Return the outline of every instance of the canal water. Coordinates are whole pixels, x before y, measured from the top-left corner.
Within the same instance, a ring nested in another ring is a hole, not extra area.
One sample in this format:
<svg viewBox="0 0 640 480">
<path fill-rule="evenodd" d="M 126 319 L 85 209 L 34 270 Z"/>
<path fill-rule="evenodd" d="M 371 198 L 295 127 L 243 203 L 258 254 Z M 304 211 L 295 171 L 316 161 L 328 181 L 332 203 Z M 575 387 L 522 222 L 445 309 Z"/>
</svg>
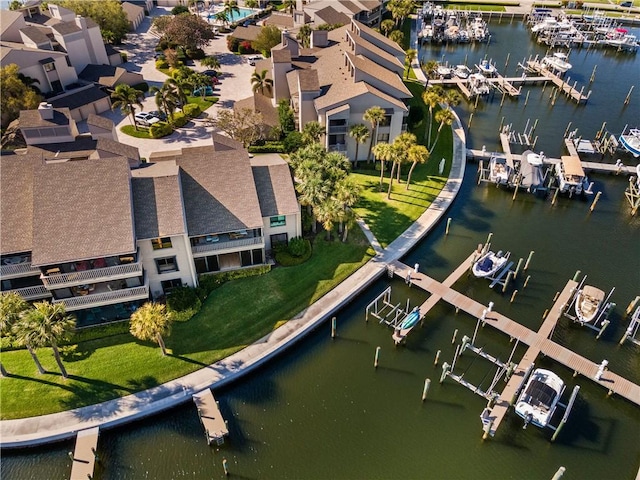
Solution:
<svg viewBox="0 0 640 480">
<path fill-rule="evenodd" d="M 95 479 L 178 479 L 225 478 L 221 459 L 226 458 L 231 477 L 294 479 L 550 479 L 560 466 L 566 466 L 565 479 L 634 479 L 640 463 L 640 408 L 616 397 L 606 398 L 606 390 L 550 360 L 541 357 L 536 366 L 554 369 L 568 385 L 567 393 L 576 385 L 582 386 L 573 413 L 556 442 L 550 443 L 550 433 L 531 426 L 524 431 L 520 420 L 511 412 L 493 439 L 483 442 L 479 415 L 487 402 L 449 379 L 439 385 L 440 366 L 434 366 L 436 351 L 441 350 L 440 363 L 453 359 L 452 332 L 472 336 L 476 320 L 441 302 L 428 315 L 422 327 L 412 332 L 405 346 L 394 348 L 390 330 L 373 320 L 365 321 L 365 306 L 390 284 L 394 303 L 417 305 L 426 300 L 427 294 L 399 280 L 381 279 L 338 314 L 338 338 L 331 340 L 328 323 L 265 367 L 232 386 L 215 392 L 231 432 L 224 447 L 209 447 L 192 403 L 122 428 L 101 432 L 99 444 L 100 462 Z M 640 383 L 638 348 L 629 343 L 617 345 L 628 322 L 622 316 L 629 302 L 640 293 L 640 217 L 631 218 L 624 196 L 626 178 L 594 174 L 594 190 L 603 192 L 594 212 L 589 212 L 590 201 L 559 197 L 557 204 L 522 193 L 512 202 L 511 192 L 475 183 L 475 165 L 469 163 L 461 192 L 448 215 L 453 219 L 447 236 L 444 221 L 404 260 L 442 281 L 491 231 L 493 248 L 511 251 L 514 259 L 525 258 L 534 250 L 526 289 L 521 276 L 516 282 L 517 298 L 489 289 L 487 281 L 464 277 L 453 287 L 483 303 L 495 302 L 495 309 L 535 330 L 541 325 L 543 312 L 552 305 L 554 296 L 578 270 L 603 291 L 616 287 L 612 300 L 618 303 L 606 333 L 596 342 L 594 332 L 561 318 L 552 338 L 596 362 L 606 358 L 612 371 Z M 560 99 L 552 109 L 538 87 L 533 87 L 527 108 L 522 100 L 506 102 L 500 110 L 498 97 L 476 109 L 469 138 L 473 148 L 497 148 L 497 132 L 501 117 L 521 129 L 528 118 L 539 119 L 539 143 L 548 155 L 559 155 L 563 133 L 569 120 L 587 137 L 595 135 L 604 120 L 614 133 L 639 118 L 640 99 L 635 95 L 626 110 L 621 106 L 632 82 L 637 82 L 640 63 L 637 56 L 593 51 L 573 51 L 571 57 L 576 77 L 588 82 L 594 63 L 598 65 L 592 96 L 586 108 Z M 2 452 L 2 479 L 69 478 L 71 441 L 42 448 Z M 519 58 L 538 51 L 521 24 L 493 24 L 491 45 L 435 49 L 427 54 L 459 63 L 468 52 L 469 62 L 477 63 L 486 53 L 503 65 L 508 51 Z M 491 382 L 495 369 L 488 363 L 467 353 L 459 360 L 455 371 L 483 389 Z M 488 326 L 480 330 L 476 344 L 505 361 L 513 346 L 509 338 Z M 426 402 L 420 400 L 426 378 L 432 379 Z M 378 369 L 373 366 L 376 346 L 382 347 Z M 466 126 L 469 106 L 457 108 Z M 518 346 L 516 360 L 525 351 Z"/>
</svg>

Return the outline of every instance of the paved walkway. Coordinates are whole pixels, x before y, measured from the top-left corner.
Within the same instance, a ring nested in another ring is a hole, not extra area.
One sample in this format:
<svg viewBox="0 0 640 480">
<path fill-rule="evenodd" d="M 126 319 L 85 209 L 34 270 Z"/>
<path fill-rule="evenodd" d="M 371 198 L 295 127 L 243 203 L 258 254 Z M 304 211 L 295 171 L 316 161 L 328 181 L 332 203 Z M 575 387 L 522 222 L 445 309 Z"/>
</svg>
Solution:
<svg viewBox="0 0 640 480">
<path fill-rule="evenodd" d="M 450 175 L 441 192 L 428 209 L 399 237 L 383 250 L 368 229 L 364 229 L 377 254 L 374 258 L 335 288 L 305 310 L 302 315 L 293 319 L 241 351 L 219 362 L 157 387 L 120 398 L 94 405 L 49 415 L 12 420 L 0 421 L 0 448 L 16 448 L 44 444 L 74 437 L 78 431 L 98 426 L 105 428 L 115 427 L 162 411 L 190 400 L 192 395 L 208 388 L 218 388 L 237 380 L 243 375 L 263 364 L 317 327 L 350 302 L 353 297 L 365 289 L 378 278 L 386 273 L 388 262 L 399 259 L 420 241 L 443 216 L 454 200 L 461 186 L 464 175 L 466 159 L 466 144 L 465 133 L 457 117 L 453 126 L 454 132 L 453 159 Z"/>
</svg>

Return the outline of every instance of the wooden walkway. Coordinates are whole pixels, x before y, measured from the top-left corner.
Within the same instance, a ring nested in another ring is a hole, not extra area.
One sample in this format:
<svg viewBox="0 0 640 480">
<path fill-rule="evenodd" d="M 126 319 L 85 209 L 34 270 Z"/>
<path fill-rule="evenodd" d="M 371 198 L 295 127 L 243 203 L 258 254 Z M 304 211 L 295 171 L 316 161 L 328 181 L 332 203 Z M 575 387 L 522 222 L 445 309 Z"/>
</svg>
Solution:
<svg viewBox="0 0 640 480">
<path fill-rule="evenodd" d="M 93 478 L 96 458 L 96 453 L 99 431 L 99 427 L 95 427 L 89 429 L 77 431 L 75 450 L 73 454 L 73 460 L 70 478 L 72 480 L 85 480 Z"/>
<path fill-rule="evenodd" d="M 497 89 L 513 97 L 519 96 L 521 91 L 521 87 L 519 88 L 515 88 L 510 80 L 510 79 L 504 77 L 498 73 L 492 82 Z"/>
<path fill-rule="evenodd" d="M 216 401 L 211 390 L 209 388 L 193 395 L 193 399 L 198 411 L 199 416 L 204 428 L 208 444 L 215 442 L 219 445 L 223 443 L 225 438 L 229 433 L 226 423 L 223 418 Z"/>
<path fill-rule="evenodd" d="M 549 339 L 555 326 L 578 284 L 571 279 L 559 295 L 537 333 L 497 312 L 490 312 L 486 317 L 487 324 L 528 345 L 529 347 L 491 412 L 492 425 L 489 434 L 493 436 L 509 408 L 515 400 L 516 395 L 524 379 L 525 373 L 541 353 L 564 365 L 607 388 L 609 394 L 615 393 L 640 406 L 640 386 L 610 371 L 605 371 L 598 381 L 595 378 L 599 365 Z M 410 267 L 398 261 L 391 262 L 394 273 L 405 279 L 410 273 L 412 284 L 430 293 L 431 297 L 420 306 L 420 312 L 423 317 L 440 298 L 475 318 L 480 318 L 487 307 L 480 303 L 452 289 L 452 285 L 469 269 L 475 260 L 477 253 L 473 252 L 445 281 L 441 283 L 423 273 L 417 273 Z"/>
<path fill-rule="evenodd" d="M 576 88 L 577 80 L 572 86 L 562 78 L 558 76 L 551 71 L 545 68 L 543 64 L 535 60 L 530 60 L 526 62 L 526 68 L 530 71 L 532 71 L 549 78 L 549 80 L 557 86 L 560 91 L 578 103 L 586 102 L 589 98 L 589 94 L 585 95 L 583 94 L 584 86 L 579 92 Z"/>
</svg>

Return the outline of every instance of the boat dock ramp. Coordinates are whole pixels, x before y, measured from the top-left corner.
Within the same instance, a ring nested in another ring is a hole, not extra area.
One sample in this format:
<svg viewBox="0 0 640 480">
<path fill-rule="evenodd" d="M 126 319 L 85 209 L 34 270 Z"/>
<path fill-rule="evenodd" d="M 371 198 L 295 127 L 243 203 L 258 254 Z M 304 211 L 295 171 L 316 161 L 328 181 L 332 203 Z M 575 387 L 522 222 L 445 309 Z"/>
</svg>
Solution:
<svg viewBox="0 0 640 480">
<path fill-rule="evenodd" d="M 208 444 L 216 443 L 218 445 L 224 444 L 224 437 L 229 434 L 227 425 L 221 414 L 217 401 L 215 399 L 211 390 L 208 388 L 193 395 L 193 400 L 197 408 L 201 422 L 204 428 Z"/>
<path fill-rule="evenodd" d="M 69 455 L 73 462 L 70 477 L 71 480 L 82 480 L 93 479 L 95 464 L 98 459 L 96 452 L 98 442 L 99 430 L 99 426 L 87 429 L 78 431 L 76 435 L 76 443 L 74 452 L 69 452 Z"/>
<path fill-rule="evenodd" d="M 605 387 L 610 395 L 614 393 L 640 406 L 640 386 L 606 369 L 606 361 L 598 364 L 558 344 L 550 339 L 556 324 L 563 314 L 578 285 L 576 281 L 570 280 L 556 297 L 553 307 L 546 314 L 544 322 L 538 331 L 534 331 L 507 317 L 464 295 L 452 288 L 453 283 L 469 270 L 476 258 L 478 252 L 473 252 L 444 282 L 440 282 L 398 261 L 390 262 L 389 271 L 393 274 L 405 279 L 410 275 L 412 284 L 430 293 L 431 297 L 419 307 L 421 315 L 425 316 L 431 307 L 441 299 L 455 307 L 457 311 L 461 310 L 482 322 L 505 333 L 511 338 L 528 345 L 528 349 L 515 368 L 506 387 L 495 400 L 495 404 L 485 414 L 485 436 L 494 436 L 505 415 L 517 397 L 518 392 L 526 382 L 526 374 L 532 370 L 532 366 L 540 354 L 545 355 L 573 370 L 575 375 L 580 374 Z M 442 381 L 451 373 L 449 364 L 444 363 Z"/>
</svg>

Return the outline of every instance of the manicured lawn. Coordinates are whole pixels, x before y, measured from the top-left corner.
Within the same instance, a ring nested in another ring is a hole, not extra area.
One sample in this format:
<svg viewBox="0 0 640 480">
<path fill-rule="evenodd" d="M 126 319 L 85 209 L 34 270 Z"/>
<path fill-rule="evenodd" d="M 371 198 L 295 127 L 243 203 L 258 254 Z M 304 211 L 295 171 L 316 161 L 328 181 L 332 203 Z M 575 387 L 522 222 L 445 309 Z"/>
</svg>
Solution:
<svg viewBox="0 0 640 480">
<path fill-rule="evenodd" d="M 133 125 L 124 125 L 119 129 L 124 133 L 135 138 L 151 139 L 152 138 L 149 132 L 149 129 L 144 127 L 138 126 L 137 131 Z"/>
<path fill-rule="evenodd" d="M 13 376 L 0 379 L 0 408 L 2 420 L 46 414 L 97 403 L 158 385 L 203 367 L 228 356 L 270 332 L 282 322 L 289 319 L 326 293 L 360 267 L 370 258 L 368 245 L 359 229 L 353 229 L 346 244 L 338 241 L 326 242 L 322 237 L 315 240 L 313 257 L 306 263 L 296 267 L 280 267 L 265 275 L 231 281 L 214 291 L 206 300 L 200 312 L 187 322 L 175 324 L 171 335 L 165 339 L 171 355 L 163 358 L 156 344 L 137 341 L 127 333 L 84 342 L 64 348 L 64 362 L 71 376 L 64 381 L 58 372 L 50 348 L 38 349 L 38 355 L 48 373 L 40 375 L 26 350 L 6 351 L 2 353 L 2 363 Z"/>
<path fill-rule="evenodd" d="M 190 104 L 196 104 L 200 106 L 201 111 L 205 112 L 204 111 L 219 101 L 219 97 L 207 96 L 203 97 L 199 96 L 187 96 L 188 102 Z"/>
</svg>

